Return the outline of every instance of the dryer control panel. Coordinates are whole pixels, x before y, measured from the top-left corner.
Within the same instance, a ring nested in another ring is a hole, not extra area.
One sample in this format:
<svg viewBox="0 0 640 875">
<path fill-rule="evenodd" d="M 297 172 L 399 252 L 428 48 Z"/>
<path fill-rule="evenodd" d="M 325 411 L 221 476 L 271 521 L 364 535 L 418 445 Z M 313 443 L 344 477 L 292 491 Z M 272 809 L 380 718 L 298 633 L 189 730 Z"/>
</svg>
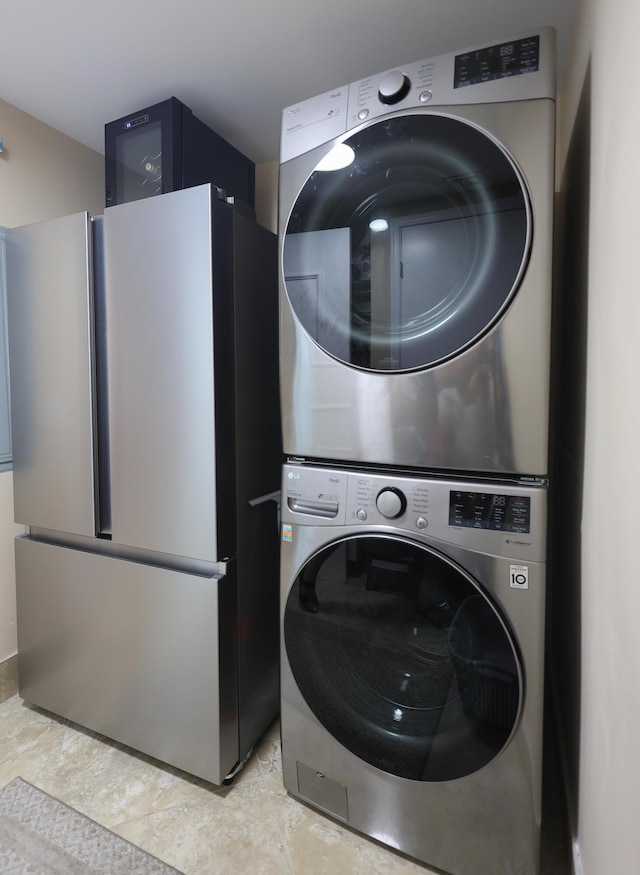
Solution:
<svg viewBox="0 0 640 875">
<path fill-rule="evenodd" d="M 519 483 L 399 475 L 348 469 L 331 469 L 305 464 L 288 464 L 283 467 L 282 504 L 282 523 L 303 526 L 331 526 L 352 531 L 365 528 L 417 535 L 426 540 L 458 545 L 484 553 L 542 562 L 546 560 L 546 521 L 547 491 L 544 486 Z"/>
<path fill-rule="evenodd" d="M 547 98 L 555 100 L 556 86 L 555 59 L 555 31 L 549 27 L 534 32 L 406 64 L 337 88 L 284 109 L 281 132 L 281 164 L 376 118 L 400 110 Z"/>
</svg>

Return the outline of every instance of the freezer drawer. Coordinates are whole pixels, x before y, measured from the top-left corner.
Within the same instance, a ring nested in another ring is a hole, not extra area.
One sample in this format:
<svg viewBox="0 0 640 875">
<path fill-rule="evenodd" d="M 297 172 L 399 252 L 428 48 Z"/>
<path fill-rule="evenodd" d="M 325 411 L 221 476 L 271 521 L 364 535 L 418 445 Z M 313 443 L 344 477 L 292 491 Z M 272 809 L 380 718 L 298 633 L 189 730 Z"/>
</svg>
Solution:
<svg viewBox="0 0 640 875">
<path fill-rule="evenodd" d="M 174 766 L 219 785 L 239 758 L 238 743 L 237 665 L 234 571 L 222 579 L 207 578 L 37 541 L 23 535 L 16 540 L 20 695 L 27 701 Z"/>
</svg>

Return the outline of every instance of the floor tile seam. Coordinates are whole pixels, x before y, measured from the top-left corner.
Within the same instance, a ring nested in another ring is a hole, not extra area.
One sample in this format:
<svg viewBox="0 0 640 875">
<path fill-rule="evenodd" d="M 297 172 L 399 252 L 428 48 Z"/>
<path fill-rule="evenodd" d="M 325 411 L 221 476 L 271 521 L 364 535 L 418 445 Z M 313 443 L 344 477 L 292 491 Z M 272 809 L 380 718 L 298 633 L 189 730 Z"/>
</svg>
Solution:
<svg viewBox="0 0 640 875">
<path fill-rule="evenodd" d="M 277 814 L 282 810 L 282 806 L 276 801 L 277 797 L 270 789 L 267 783 L 267 777 L 263 773 L 262 778 L 269 807 L 271 811 L 271 815 L 281 840 L 282 845 L 287 861 L 289 871 L 289 875 L 296 875 L 296 870 L 292 859 L 287 840 L 287 836 L 281 823 L 281 819 Z M 268 775 L 272 776 L 274 773 L 272 772 Z"/>
<path fill-rule="evenodd" d="M 5 763 L 12 760 L 15 761 L 26 755 L 32 754 L 44 745 L 52 755 L 59 755 L 63 753 L 60 739 L 44 737 L 51 735 L 51 727 L 45 725 L 37 738 L 28 740 L 25 744 L 20 744 L 20 733 L 24 726 L 21 726 L 17 732 L 12 734 L 8 737 L 13 747 L 7 759 L 0 760 L 0 763 Z"/>
<path fill-rule="evenodd" d="M 181 809 L 187 811 L 202 804 L 195 802 L 181 802 L 183 803 L 171 804 L 140 813 L 134 816 L 128 816 L 123 819 L 118 819 L 112 820 L 108 818 L 98 821 L 109 830 L 116 832 L 120 829 L 132 824 L 138 823 L 152 817 L 165 814 L 175 809 L 177 810 Z"/>
<path fill-rule="evenodd" d="M 110 816 L 108 812 L 100 809 L 98 804 L 91 813 L 83 808 L 83 800 L 76 800 L 68 801 L 63 799 L 66 803 L 76 810 L 99 823 L 107 829 L 114 831 L 120 826 L 139 821 L 148 817 L 165 813 L 174 809 L 186 809 L 199 806 L 203 802 L 187 801 L 177 801 L 141 811 L 138 815 L 131 815 L 126 812 L 122 812 L 123 820 L 116 813 Z"/>
<path fill-rule="evenodd" d="M 261 777 L 265 778 L 270 775 L 277 774 L 282 774 L 281 764 L 274 768 L 275 767 L 266 768 L 261 761 L 258 761 Z"/>
<path fill-rule="evenodd" d="M 251 777 L 242 776 L 242 774 L 238 775 L 238 779 L 234 780 L 228 785 L 211 785 L 211 793 L 215 795 L 231 795 L 234 789 L 238 789 L 249 785 L 261 780 L 264 777 L 260 771 L 259 773 Z"/>
<path fill-rule="evenodd" d="M 69 727 L 56 721 L 38 716 L 34 719 L 28 717 L 22 720 L 16 732 L 12 734 L 12 741 L 17 743 L 22 732 L 38 731 L 38 736 L 30 741 L 30 748 L 42 744 L 55 743 L 56 747 L 61 749 L 65 736 L 69 731 Z M 53 736 L 51 740 L 46 737 Z"/>
<path fill-rule="evenodd" d="M 187 811 L 205 806 L 210 801 L 205 797 L 191 800 L 186 799 L 173 801 L 166 804 L 161 804 L 151 809 L 137 815 L 120 820 L 113 821 L 114 825 L 107 828 L 114 829 L 118 826 L 123 826 L 150 817 L 165 814 L 174 810 L 183 810 Z M 205 793 L 209 793 L 211 797 L 216 797 L 224 801 L 233 796 L 233 792 L 228 792 L 223 796 L 224 791 L 229 791 L 231 787 L 212 785 L 211 789 L 203 788 Z M 244 782 L 244 786 L 262 778 L 259 774 L 257 777 Z M 239 790 L 243 785 L 238 785 Z"/>
<path fill-rule="evenodd" d="M 187 818 L 189 809 L 198 807 L 203 803 L 194 802 L 168 806 L 141 814 L 135 817 L 113 823 L 98 821 L 103 826 L 117 835 L 128 840 L 126 835 L 122 835 L 122 830 L 126 830 L 127 826 L 138 824 L 157 814 L 169 812 L 173 809 L 183 809 Z M 271 810 L 270 818 L 283 846 L 286 863 L 281 870 L 281 875 L 297 875 L 279 822 L 273 810 Z M 137 843 L 141 848 L 163 859 L 162 855 L 151 845 Z M 266 787 L 265 791 L 270 809 L 274 807 Z"/>
</svg>

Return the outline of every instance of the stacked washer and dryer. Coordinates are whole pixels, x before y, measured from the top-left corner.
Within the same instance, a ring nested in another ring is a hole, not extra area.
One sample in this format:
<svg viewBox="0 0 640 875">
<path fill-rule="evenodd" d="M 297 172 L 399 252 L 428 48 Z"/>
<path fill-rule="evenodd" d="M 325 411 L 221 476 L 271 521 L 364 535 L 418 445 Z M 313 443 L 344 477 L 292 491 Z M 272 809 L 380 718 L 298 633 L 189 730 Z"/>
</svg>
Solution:
<svg viewBox="0 0 640 875">
<path fill-rule="evenodd" d="M 282 491 L 281 596 L 282 630 L 281 715 L 284 783 L 290 793 L 332 817 L 418 860 L 458 875 L 533 875 L 538 872 L 541 808 L 543 698 L 555 92 L 554 33 L 546 30 L 425 60 L 345 86 L 285 110 L 282 131 L 279 214 L 281 257 L 281 399 L 285 461 Z"/>
</svg>

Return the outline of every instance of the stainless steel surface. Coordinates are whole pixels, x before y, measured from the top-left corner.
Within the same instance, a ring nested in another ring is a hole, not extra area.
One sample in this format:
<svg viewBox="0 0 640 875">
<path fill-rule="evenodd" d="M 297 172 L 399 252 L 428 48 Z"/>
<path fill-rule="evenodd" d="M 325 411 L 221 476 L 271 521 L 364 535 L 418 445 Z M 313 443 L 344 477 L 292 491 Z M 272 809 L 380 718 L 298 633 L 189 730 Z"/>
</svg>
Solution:
<svg viewBox="0 0 640 875">
<path fill-rule="evenodd" d="M 94 535 L 96 531 L 94 418 L 93 335 L 90 229 L 88 213 L 79 214 L 7 231 L 7 263 L 8 315 L 13 447 L 14 509 L 16 522 L 36 525 L 84 535 Z"/>
<path fill-rule="evenodd" d="M 298 784 L 301 795 L 305 798 L 313 799 L 316 805 L 334 816 L 346 821 L 348 817 L 347 789 L 343 784 L 327 778 L 322 773 L 310 768 L 303 763 L 297 763 Z"/>
<path fill-rule="evenodd" d="M 22 537 L 16 540 L 18 587 L 20 693 L 25 699 L 154 757 L 219 785 L 238 758 L 237 651 L 225 644 L 237 608 L 233 567 L 226 578 L 205 577 L 89 553 Z"/>
<path fill-rule="evenodd" d="M 432 866 L 461 875 L 538 875 L 541 793 L 545 590 L 546 488 L 486 481 L 400 477 L 360 470 L 319 469 L 313 466 L 285 465 L 282 485 L 281 603 L 284 607 L 294 581 L 309 559 L 339 539 L 371 535 L 397 538 L 415 548 L 433 551 L 468 574 L 500 610 L 516 644 L 524 675 L 524 703 L 515 730 L 503 751 L 480 770 L 456 780 L 429 782 L 403 779 L 368 764 L 337 742 L 308 706 L 294 678 L 282 630 L 281 713 L 284 783 L 291 794 L 346 820 L 350 826 Z M 512 491 L 531 500 L 531 532 L 526 536 L 481 529 L 462 529 L 448 525 L 449 502 L 442 497 L 450 488 L 507 495 Z M 329 808 L 310 784 L 299 783 L 300 764 L 346 787 L 348 816 Z M 288 493 L 315 494 L 329 490 L 342 509 L 334 521 L 296 513 L 287 498 Z M 388 521 L 375 512 L 375 496 L 384 486 L 400 489 L 408 498 L 407 510 L 400 518 Z M 527 566 L 528 588 L 513 588 L 512 565 Z M 428 528 L 416 529 L 416 506 L 420 503 L 419 515 L 428 517 Z M 366 523 L 358 519 L 356 512 L 364 507 L 370 515 Z"/>
<path fill-rule="evenodd" d="M 116 542 L 211 561 L 221 560 L 217 540 L 216 451 L 213 319 L 211 189 L 206 185 L 107 209 L 104 219 L 107 335 L 109 386 L 112 533 Z"/>
<path fill-rule="evenodd" d="M 11 293 L 16 302 L 11 357 L 19 432 L 13 433 L 21 468 L 14 479 L 18 520 L 30 525 L 29 536 L 16 541 L 20 691 L 25 700 L 218 784 L 244 759 L 278 713 L 278 535 L 276 502 L 265 500 L 278 492 L 281 468 L 278 393 L 277 318 L 277 241 L 245 208 L 223 202 L 212 185 L 112 208 L 92 222 L 87 214 L 13 232 L 9 247 L 14 265 Z M 65 499 L 80 497 L 72 524 L 67 522 Z"/>
<path fill-rule="evenodd" d="M 444 62 L 420 62 L 411 75 L 433 76 L 429 103 L 420 102 L 424 82 L 393 107 L 384 107 L 376 98 L 378 76 L 290 108 L 291 129 L 284 130 L 279 209 L 281 316 L 281 391 L 284 451 L 291 456 L 456 471 L 545 476 L 547 472 L 555 110 L 553 84 L 552 43 L 542 37 L 541 74 L 533 73 L 457 89 L 442 89 L 443 78 L 434 76 Z M 337 355 L 330 355 L 314 341 L 293 312 L 286 290 L 282 247 L 290 215 L 303 186 L 321 159 L 345 138 L 383 120 L 408 116 L 437 115 L 469 123 L 500 145 L 510 155 L 524 181 L 531 204 L 532 232 L 530 252 L 518 290 L 492 329 L 463 351 L 431 367 L 400 373 L 373 372 L 345 364 Z M 477 373 L 488 364 L 488 382 L 481 388 Z M 357 106 L 367 111 L 363 122 L 356 112 Z M 453 52 L 446 69 L 452 69 Z"/>
</svg>

